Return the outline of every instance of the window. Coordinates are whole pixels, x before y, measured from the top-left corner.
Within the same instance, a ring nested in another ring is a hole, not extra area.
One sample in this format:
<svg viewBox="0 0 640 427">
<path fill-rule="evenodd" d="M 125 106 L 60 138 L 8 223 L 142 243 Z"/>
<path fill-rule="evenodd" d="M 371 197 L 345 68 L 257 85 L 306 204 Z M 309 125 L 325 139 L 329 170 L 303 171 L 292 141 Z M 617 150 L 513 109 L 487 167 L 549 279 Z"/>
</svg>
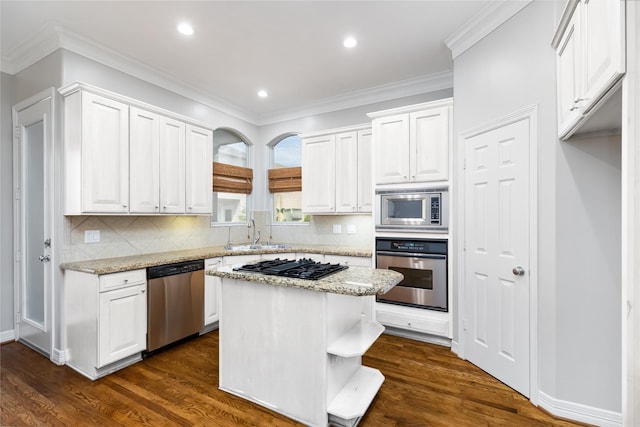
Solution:
<svg viewBox="0 0 640 427">
<path fill-rule="evenodd" d="M 238 135 L 231 131 L 222 129 L 218 129 L 213 132 L 214 158 L 214 162 L 243 167 L 248 167 L 248 144 Z M 241 223 L 246 223 L 247 219 L 247 206 L 249 199 L 248 194 L 225 192 L 213 192 L 213 213 L 212 222 L 218 224 Z"/>
<path fill-rule="evenodd" d="M 293 135 L 284 138 L 273 146 L 273 167 L 272 171 L 281 168 L 293 168 L 295 178 L 291 178 L 297 182 L 298 191 L 281 191 L 273 192 L 273 223 L 308 223 L 310 219 L 308 215 L 302 215 L 302 204 L 301 179 L 299 175 L 299 167 L 301 166 L 302 154 L 302 143 L 301 138 L 297 135 Z"/>
</svg>

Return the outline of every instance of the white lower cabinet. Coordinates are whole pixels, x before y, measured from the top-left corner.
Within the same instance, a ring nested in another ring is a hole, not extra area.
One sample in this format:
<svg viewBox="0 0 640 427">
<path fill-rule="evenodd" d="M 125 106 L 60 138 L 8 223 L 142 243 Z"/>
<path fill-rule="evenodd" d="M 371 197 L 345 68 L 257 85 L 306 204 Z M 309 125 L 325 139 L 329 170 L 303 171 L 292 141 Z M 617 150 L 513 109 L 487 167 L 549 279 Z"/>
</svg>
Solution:
<svg viewBox="0 0 640 427">
<path fill-rule="evenodd" d="M 67 352 L 66 363 L 72 368 L 91 379 L 96 379 L 141 360 L 141 352 L 146 349 L 147 318 L 146 269 L 103 275 L 98 275 L 66 270 L 64 279 L 65 293 L 65 310 L 67 341 Z"/>
<path fill-rule="evenodd" d="M 445 345 L 450 345 L 450 340 L 452 337 L 452 327 L 449 313 L 385 303 L 375 303 L 376 320 L 387 327 L 387 332 L 394 335 L 402 336 Z"/>
<path fill-rule="evenodd" d="M 219 299 L 221 278 L 215 276 L 205 275 L 204 304 L 204 321 L 205 329 L 219 320 Z M 218 257 L 205 260 L 205 270 L 217 268 L 222 265 L 222 257 Z"/>
</svg>

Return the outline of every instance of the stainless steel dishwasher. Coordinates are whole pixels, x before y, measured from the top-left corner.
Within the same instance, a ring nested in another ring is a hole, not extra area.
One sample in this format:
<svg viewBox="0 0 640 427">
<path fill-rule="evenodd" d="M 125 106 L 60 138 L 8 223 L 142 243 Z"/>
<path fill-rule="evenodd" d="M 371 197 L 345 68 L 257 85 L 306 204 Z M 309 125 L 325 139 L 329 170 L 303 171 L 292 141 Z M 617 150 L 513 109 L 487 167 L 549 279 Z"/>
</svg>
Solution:
<svg viewBox="0 0 640 427">
<path fill-rule="evenodd" d="M 198 260 L 147 268 L 148 290 L 148 308 L 147 353 L 148 353 L 195 334 L 202 330 L 204 326 L 204 260 Z"/>
</svg>

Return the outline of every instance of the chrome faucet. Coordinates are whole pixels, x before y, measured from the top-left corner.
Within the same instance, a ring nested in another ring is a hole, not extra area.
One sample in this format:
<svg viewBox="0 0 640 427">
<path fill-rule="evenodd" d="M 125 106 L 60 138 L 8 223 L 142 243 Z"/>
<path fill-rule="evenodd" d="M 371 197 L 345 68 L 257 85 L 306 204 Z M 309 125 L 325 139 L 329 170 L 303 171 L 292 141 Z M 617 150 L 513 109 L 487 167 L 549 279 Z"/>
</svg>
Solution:
<svg viewBox="0 0 640 427">
<path fill-rule="evenodd" d="M 248 224 L 248 228 L 252 228 L 252 245 L 256 245 L 260 239 L 260 231 L 257 231 L 255 226 L 255 222 L 253 218 L 252 218 Z M 257 238 L 256 235 L 256 231 L 257 233 Z"/>
</svg>

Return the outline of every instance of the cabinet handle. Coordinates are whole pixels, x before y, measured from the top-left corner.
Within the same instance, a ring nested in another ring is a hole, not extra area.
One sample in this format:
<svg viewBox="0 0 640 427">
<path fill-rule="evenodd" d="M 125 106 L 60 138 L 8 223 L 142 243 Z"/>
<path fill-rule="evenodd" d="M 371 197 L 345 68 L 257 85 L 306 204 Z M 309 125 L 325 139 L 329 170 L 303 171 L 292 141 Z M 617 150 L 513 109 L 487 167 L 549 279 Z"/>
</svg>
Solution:
<svg viewBox="0 0 640 427">
<path fill-rule="evenodd" d="M 190 210 L 194 209 L 190 206 L 187 208 Z"/>
<path fill-rule="evenodd" d="M 568 110 L 570 111 L 574 111 L 580 108 L 579 106 L 575 105 L 573 106 Z"/>
<path fill-rule="evenodd" d="M 144 288 L 142 291 L 141 289 L 141 293 L 145 293 L 145 292 Z"/>
<path fill-rule="evenodd" d="M 128 284 L 128 280 L 126 277 L 124 280 L 125 285 L 127 282 Z"/>
<path fill-rule="evenodd" d="M 124 204 L 121 206 L 125 208 L 128 206 L 125 204 Z"/>
</svg>

